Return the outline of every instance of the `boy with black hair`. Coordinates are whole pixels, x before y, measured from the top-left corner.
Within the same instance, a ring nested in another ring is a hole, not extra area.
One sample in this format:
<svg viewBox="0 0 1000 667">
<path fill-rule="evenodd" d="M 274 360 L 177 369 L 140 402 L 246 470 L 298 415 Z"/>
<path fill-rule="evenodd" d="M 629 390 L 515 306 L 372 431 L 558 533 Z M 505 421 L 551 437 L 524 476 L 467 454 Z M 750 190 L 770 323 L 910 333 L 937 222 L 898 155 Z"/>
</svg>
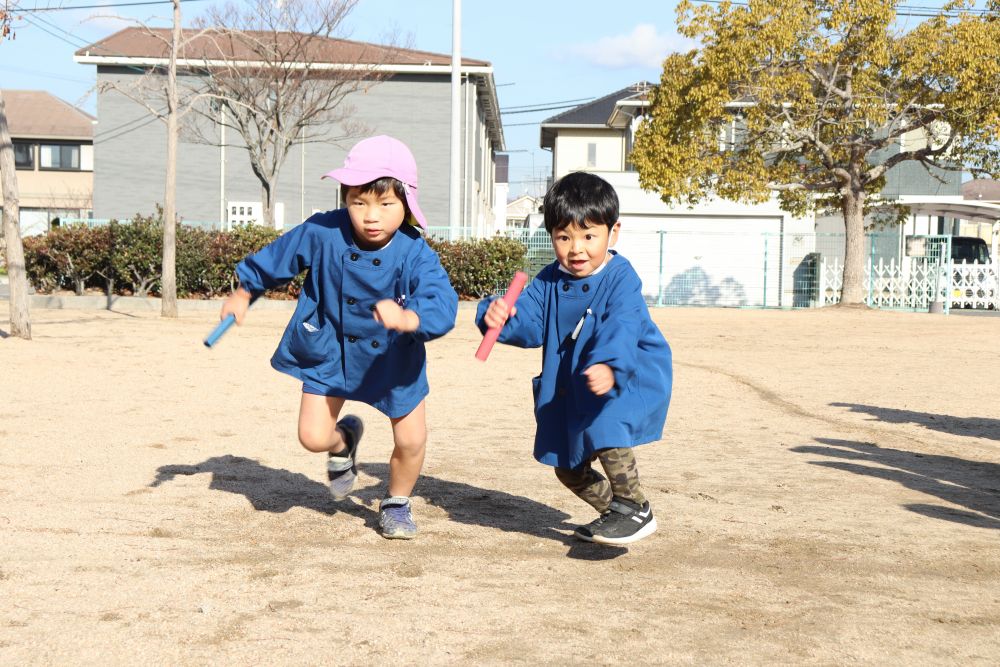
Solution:
<svg viewBox="0 0 1000 667">
<path fill-rule="evenodd" d="M 599 517 L 573 533 L 582 540 L 614 545 L 631 543 L 652 534 L 657 526 L 649 503 L 640 486 L 632 447 L 660 440 L 672 389 L 671 349 L 649 315 L 638 275 L 626 259 L 612 250 L 620 230 L 618 197 L 610 184 L 595 175 L 576 171 L 555 182 L 544 197 L 544 227 L 550 234 L 557 261 L 542 269 L 510 310 L 502 299 L 485 299 L 479 303 L 476 322 L 481 329 L 503 325 L 499 342 L 527 348 L 543 346 L 542 372 L 533 382 L 537 428 L 533 453 L 538 461 L 554 467 L 557 479 L 598 511 Z M 594 460 L 599 460 L 607 479 L 591 466 Z"/>
</svg>

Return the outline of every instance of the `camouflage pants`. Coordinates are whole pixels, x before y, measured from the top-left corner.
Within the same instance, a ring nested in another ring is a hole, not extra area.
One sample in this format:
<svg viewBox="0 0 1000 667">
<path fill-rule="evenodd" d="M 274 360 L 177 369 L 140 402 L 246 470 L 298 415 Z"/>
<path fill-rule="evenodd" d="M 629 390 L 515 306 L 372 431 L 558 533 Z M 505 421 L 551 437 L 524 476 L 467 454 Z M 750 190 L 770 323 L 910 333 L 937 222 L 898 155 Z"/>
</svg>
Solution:
<svg viewBox="0 0 1000 667">
<path fill-rule="evenodd" d="M 641 505 L 647 502 L 639 483 L 636 460 L 632 448 L 613 448 L 599 450 L 593 458 L 578 468 L 574 469 L 555 467 L 555 473 L 560 482 L 602 514 L 607 512 L 613 497 L 623 498 Z M 599 460 L 608 478 L 606 478 L 594 469 L 591 464 L 594 458 Z"/>
</svg>

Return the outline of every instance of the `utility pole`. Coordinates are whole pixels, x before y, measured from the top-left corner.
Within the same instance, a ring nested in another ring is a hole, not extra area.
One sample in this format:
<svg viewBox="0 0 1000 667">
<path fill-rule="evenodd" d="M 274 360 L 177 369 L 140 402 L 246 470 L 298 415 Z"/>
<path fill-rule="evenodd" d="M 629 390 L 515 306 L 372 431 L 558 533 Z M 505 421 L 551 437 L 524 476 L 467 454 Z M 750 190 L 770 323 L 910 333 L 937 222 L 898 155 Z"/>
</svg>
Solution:
<svg viewBox="0 0 1000 667">
<path fill-rule="evenodd" d="M 461 225 L 460 170 L 461 140 L 460 126 L 461 64 L 460 48 L 461 36 L 461 0 L 453 0 L 453 16 L 451 72 L 451 121 L 449 199 L 449 218 L 450 238 L 455 238 Z"/>
</svg>

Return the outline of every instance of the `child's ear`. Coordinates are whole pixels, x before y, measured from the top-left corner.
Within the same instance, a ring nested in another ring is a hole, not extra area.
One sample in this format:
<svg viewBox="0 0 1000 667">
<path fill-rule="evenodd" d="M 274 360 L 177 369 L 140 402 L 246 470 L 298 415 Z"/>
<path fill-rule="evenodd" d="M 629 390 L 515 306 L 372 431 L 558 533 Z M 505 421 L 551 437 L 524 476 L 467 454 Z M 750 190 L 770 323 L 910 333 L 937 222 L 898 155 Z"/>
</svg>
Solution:
<svg viewBox="0 0 1000 667">
<path fill-rule="evenodd" d="M 610 231 L 609 238 L 609 247 L 612 247 L 616 244 L 621 226 L 620 220 L 615 222 Z"/>
</svg>

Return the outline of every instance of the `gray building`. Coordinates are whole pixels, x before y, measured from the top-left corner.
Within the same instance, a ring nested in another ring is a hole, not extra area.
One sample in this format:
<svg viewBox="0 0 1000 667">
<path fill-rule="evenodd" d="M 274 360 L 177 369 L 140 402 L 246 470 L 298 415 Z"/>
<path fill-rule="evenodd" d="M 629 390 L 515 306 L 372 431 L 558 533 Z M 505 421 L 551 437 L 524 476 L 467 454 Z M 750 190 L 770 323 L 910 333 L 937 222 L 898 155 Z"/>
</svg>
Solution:
<svg viewBox="0 0 1000 667">
<path fill-rule="evenodd" d="M 367 63 L 376 77 L 344 100 L 354 111 L 351 119 L 364 127 L 351 136 L 321 143 L 302 142 L 292 147 L 280 171 L 275 196 L 275 226 L 288 229 L 316 212 L 339 207 L 337 185 L 320 177 L 329 170 L 341 166 L 348 150 L 358 139 L 375 134 L 389 134 L 409 144 L 418 164 L 420 202 L 433 232 L 439 235 L 455 235 L 459 231 L 449 229 L 451 58 L 447 55 L 326 38 L 310 53 L 308 67 L 315 72 Z M 166 125 L 134 98 L 138 92 L 153 109 L 165 109 L 164 95 L 149 92 L 163 85 L 170 31 L 128 28 L 75 52 L 75 62 L 97 66 L 97 122 L 94 134 L 94 218 L 126 218 L 138 213 L 149 214 L 164 197 L 166 150 Z M 245 144 L 232 129 L 222 130 L 201 116 L 189 113 L 182 124 L 178 158 L 177 211 L 183 222 L 219 227 L 251 219 L 259 212 L 262 198 L 260 183 L 252 171 Z M 493 227 L 496 153 L 505 149 L 492 67 L 486 60 L 462 59 L 461 107 L 460 228 L 473 230 Z M 209 56 L 207 49 L 195 39 L 178 56 L 180 88 L 196 91 Z M 345 137 L 346 123 L 329 134 Z M 191 129 L 192 121 L 200 125 L 199 139 Z M 206 142 L 204 138 L 213 135 L 222 141 Z"/>
</svg>

